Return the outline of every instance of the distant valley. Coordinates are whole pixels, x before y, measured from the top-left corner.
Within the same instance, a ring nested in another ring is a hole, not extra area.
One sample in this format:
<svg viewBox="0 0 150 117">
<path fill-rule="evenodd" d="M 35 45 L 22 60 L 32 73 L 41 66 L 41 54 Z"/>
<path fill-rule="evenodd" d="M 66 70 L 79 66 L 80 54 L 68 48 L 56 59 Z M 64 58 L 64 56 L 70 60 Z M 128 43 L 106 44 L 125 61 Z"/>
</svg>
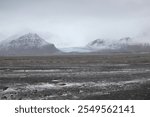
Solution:
<svg viewBox="0 0 150 117">
<path fill-rule="evenodd" d="M 106 39 L 96 39 L 90 42 L 87 42 L 87 44 L 82 46 L 82 47 L 57 48 L 54 43 L 50 43 L 46 41 L 37 34 L 35 33 L 28 33 L 18 37 L 13 37 L 13 36 L 8 39 L 4 39 L 6 40 L 0 42 L 0 56 L 46 56 L 60 54 L 69 54 L 90 53 L 88 54 L 97 53 L 102 53 L 121 52 L 150 52 L 150 44 L 148 43 L 140 43 L 133 41 L 135 40 L 129 37 L 126 37 L 113 41 Z"/>
</svg>

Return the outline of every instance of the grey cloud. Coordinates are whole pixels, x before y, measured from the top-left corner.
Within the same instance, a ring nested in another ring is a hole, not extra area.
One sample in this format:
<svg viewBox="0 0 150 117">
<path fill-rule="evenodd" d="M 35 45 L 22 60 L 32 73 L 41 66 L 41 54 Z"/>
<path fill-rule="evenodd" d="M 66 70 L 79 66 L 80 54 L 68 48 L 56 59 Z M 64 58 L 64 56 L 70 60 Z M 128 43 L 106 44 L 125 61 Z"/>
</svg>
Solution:
<svg viewBox="0 0 150 117">
<path fill-rule="evenodd" d="M 150 11 L 150 0 L 0 0 L 0 35 L 9 35 L 16 34 L 22 30 L 27 29 L 43 33 L 48 32 L 54 35 L 52 39 L 48 41 L 54 40 L 55 43 L 61 46 L 61 41 L 64 45 L 77 46 L 83 45 L 89 41 L 98 38 L 110 38 L 114 39 L 119 38 L 125 36 L 130 36 L 134 37 L 145 32 L 145 30 L 149 29 Z"/>
</svg>

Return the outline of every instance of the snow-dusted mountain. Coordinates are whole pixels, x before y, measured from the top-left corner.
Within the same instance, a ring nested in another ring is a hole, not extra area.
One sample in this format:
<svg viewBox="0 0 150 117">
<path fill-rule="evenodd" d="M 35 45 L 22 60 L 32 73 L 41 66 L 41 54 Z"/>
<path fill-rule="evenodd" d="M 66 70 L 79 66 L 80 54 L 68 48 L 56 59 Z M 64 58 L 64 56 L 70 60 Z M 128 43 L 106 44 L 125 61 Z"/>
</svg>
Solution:
<svg viewBox="0 0 150 117">
<path fill-rule="evenodd" d="M 100 51 L 98 52 L 102 51 L 107 52 L 105 51 L 109 52 L 113 52 L 111 51 L 116 52 L 150 52 L 150 44 L 148 43 L 141 43 L 137 42 L 133 39 L 129 37 L 125 37 L 123 38 L 122 38 L 118 40 L 114 40 L 110 41 L 112 40 L 97 39 L 88 43 L 86 47 L 91 49 L 93 51 Z"/>
<path fill-rule="evenodd" d="M 105 49 L 108 48 L 109 45 L 108 42 L 104 41 L 106 40 L 101 39 L 97 39 L 95 40 L 94 40 L 88 43 L 86 47 L 92 49 L 97 49 L 95 50 L 99 49 L 97 50 L 101 49 Z"/>
<path fill-rule="evenodd" d="M 90 42 L 85 46 L 81 47 L 74 47 L 66 48 L 62 48 L 60 49 L 64 52 L 83 52 L 81 53 L 88 52 L 92 52 L 104 50 L 115 50 L 125 47 L 127 45 L 133 44 L 132 41 L 133 40 L 129 37 L 124 37 L 126 38 L 122 38 L 118 40 L 113 41 L 115 40 L 100 39 L 97 39 Z"/>
<path fill-rule="evenodd" d="M 117 49 L 123 47 L 123 46 L 132 44 L 132 39 L 130 37 L 126 37 L 118 40 L 111 40 L 97 39 L 88 43 L 87 46 L 87 47 L 92 49 L 95 50 L 93 49 L 97 50 L 110 49 Z"/>
<path fill-rule="evenodd" d="M 89 47 L 93 47 L 104 46 L 105 45 L 105 41 L 102 39 L 97 39 L 89 43 L 88 44 L 87 46 Z"/>
<path fill-rule="evenodd" d="M 32 56 L 36 55 L 36 56 L 40 55 L 38 56 L 45 55 L 49 55 L 53 53 L 56 53 L 61 52 L 54 46 L 56 45 L 47 42 L 43 39 L 37 34 L 33 33 L 30 33 L 26 34 L 22 36 L 15 38 L 10 38 L 5 40 L 0 43 L 0 55 L 11 55 L 28 56 Z"/>
</svg>

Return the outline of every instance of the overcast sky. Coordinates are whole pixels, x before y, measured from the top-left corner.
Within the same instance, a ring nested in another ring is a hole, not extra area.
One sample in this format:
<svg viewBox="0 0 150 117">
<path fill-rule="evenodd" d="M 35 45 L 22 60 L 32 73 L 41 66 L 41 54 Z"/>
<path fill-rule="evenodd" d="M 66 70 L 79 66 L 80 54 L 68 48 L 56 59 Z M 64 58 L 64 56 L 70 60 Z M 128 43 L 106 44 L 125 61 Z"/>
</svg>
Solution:
<svg viewBox="0 0 150 117">
<path fill-rule="evenodd" d="M 59 47 L 80 46 L 84 45 L 90 41 L 98 38 L 111 39 L 115 40 L 120 38 L 129 36 L 134 38 L 140 41 L 147 40 L 145 41 L 150 41 L 150 32 L 149 34 L 150 28 L 150 0 L 0 0 L 0 40 L 4 39 L 12 35 L 25 33 L 30 32 L 37 32 L 48 41 L 55 43 Z"/>
</svg>

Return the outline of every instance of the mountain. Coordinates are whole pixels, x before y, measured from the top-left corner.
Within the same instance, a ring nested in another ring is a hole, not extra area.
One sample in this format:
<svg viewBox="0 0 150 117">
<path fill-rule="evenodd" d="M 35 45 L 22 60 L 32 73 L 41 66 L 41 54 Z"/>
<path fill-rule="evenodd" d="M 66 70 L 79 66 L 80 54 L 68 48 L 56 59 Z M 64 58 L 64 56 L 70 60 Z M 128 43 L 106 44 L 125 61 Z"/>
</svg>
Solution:
<svg viewBox="0 0 150 117">
<path fill-rule="evenodd" d="M 0 43 L 0 55 L 3 56 L 10 56 L 8 55 L 13 56 L 13 55 L 16 56 L 34 56 L 49 55 L 61 52 L 54 46 L 56 45 L 47 42 L 43 39 L 37 34 L 33 33 L 29 33 L 27 34 L 26 34 L 17 38 L 13 38 L 9 39 L 11 38 L 5 40 Z"/>
<path fill-rule="evenodd" d="M 92 51 L 99 52 L 150 52 L 150 44 L 148 43 L 139 43 L 133 40 L 133 39 L 129 37 L 125 37 L 118 40 L 113 41 L 115 40 L 110 41 L 112 40 L 97 39 L 92 41 L 88 43 L 86 47 L 91 49 Z"/>
<path fill-rule="evenodd" d="M 86 47 L 94 50 L 104 49 L 108 48 L 106 47 L 108 46 L 106 41 L 102 39 L 98 39 L 94 40 L 90 42 L 86 45 Z"/>
<path fill-rule="evenodd" d="M 129 37 L 124 37 L 126 38 L 122 38 L 118 40 L 108 40 L 104 39 L 106 40 L 102 39 L 98 39 L 94 40 L 87 44 L 87 47 L 94 49 L 99 49 L 97 50 L 102 49 L 115 49 L 122 48 L 124 46 L 128 45 L 133 44 L 132 39 Z"/>
<path fill-rule="evenodd" d="M 87 47 L 92 48 L 100 49 L 105 47 L 105 43 L 106 44 L 104 40 L 102 39 L 97 39 L 87 44 Z"/>
<path fill-rule="evenodd" d="M 128 45 L 129 45 L 129 42 L 131 45 L 132 41 L 130 40 L 133 40 L 129 37 L 124 37 L 126 38 L 122 38 L 116 41 L 113 40 L 113 41 L 105 39 L 97 39 L 90 42 L 84 47 L 74 47 L 66 48 L 62 48 L 60 49 L 64 52 L 78 52 L 83 53 L 87 52 L 85 53 L 99 51 L 103 51 L 110 50 L 108 51 L 113 50 L 117 50 L 121 48 L 123 49 L 124 48 Z"/>
</svg>

